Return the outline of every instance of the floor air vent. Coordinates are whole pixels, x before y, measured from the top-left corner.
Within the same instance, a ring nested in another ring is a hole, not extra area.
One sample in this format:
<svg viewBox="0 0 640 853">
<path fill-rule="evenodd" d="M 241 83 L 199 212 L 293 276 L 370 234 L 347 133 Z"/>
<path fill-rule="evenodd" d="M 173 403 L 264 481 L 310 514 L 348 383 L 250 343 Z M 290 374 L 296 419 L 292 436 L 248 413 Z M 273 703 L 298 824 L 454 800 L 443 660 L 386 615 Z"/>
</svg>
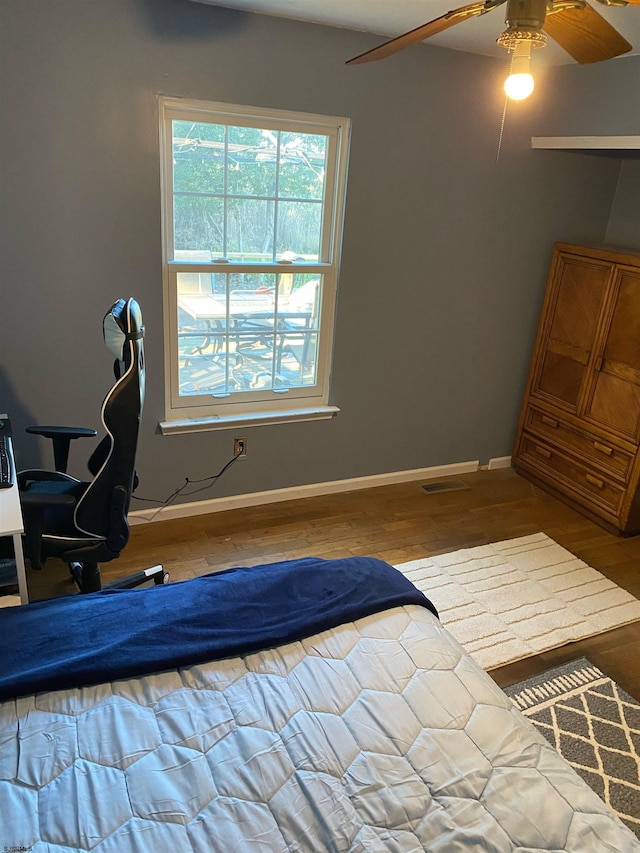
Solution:
<svg viewBox="0 0 640 853">
<path fill-rule="evenodd" d="M 446 479 L 448 480 L 434 481 L 422 485 L 423 490 L 428 493 L 439 493 L 453 491 L 470 489 L 470 486 L 461 480 L 455 479 Z"/>
</svg>

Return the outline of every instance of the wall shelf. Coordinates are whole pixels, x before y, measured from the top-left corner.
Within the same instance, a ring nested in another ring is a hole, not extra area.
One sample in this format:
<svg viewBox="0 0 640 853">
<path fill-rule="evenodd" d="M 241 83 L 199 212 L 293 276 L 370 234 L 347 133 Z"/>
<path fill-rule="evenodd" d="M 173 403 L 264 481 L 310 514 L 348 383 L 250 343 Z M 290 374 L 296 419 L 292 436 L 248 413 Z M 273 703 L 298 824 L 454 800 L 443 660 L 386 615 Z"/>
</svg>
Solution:
<svg viewBox="0 0 640 853">
<path fill-rule="evenodd" d="M 532 137 L 531 144 L 533 149 L 595 150 L 607 151 L 640 149 L 640 136 L 560 136 L 556 137 Z"/>
</svg>

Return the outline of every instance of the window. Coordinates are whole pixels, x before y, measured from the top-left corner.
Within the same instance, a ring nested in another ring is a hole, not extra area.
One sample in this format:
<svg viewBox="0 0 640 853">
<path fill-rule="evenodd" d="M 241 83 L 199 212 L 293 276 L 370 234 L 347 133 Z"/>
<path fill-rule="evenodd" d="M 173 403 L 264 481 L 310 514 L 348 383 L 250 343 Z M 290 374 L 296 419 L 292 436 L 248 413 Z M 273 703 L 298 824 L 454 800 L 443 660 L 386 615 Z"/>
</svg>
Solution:
<svg viewBox="0 0 640 853">
<path fill-rule="evenodd" d="M 164 432 L 201 427 L 226 426 L 241 420 L 256 423 L 298 418 L 327 417 L 337 410 L 328 405 L 335 306 L 345 188 L 349 124 L 348 119 L 162 98 L 161 116 L 167 420 L 162 426 Z"/>
</svg>

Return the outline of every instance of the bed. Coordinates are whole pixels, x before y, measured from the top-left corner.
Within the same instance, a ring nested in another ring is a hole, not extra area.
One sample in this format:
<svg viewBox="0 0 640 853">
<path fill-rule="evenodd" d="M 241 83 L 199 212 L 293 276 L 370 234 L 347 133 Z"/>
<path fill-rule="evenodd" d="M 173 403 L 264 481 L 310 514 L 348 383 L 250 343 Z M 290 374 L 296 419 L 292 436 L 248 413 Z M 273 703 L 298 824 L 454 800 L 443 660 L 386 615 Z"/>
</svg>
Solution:
<svg viewBox="0 0 640 853">
<path fill-rule="evenodd" d="M 0 842 L 6 851 L 136 853 L 343 851 L 350 853 L 593 851 L 640 851 L 637 840 L 520 714 L 501 691 L 441 625 L 432 604 L 400 573 L 381 561 L 363 557 L 340 560 L 309 559 L 227 571 L 171 585 L 58 599 L 0 611 Z"/>
</svg>

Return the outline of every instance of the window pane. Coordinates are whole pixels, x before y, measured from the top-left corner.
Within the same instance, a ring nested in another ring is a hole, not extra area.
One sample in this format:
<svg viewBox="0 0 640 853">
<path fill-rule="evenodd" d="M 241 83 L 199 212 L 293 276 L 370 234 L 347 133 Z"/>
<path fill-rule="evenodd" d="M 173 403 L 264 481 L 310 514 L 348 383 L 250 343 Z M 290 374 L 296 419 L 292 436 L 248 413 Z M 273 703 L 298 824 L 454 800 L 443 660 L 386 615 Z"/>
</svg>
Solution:
<svg viewBox="0 0 640 853">
<path fill-rule="evenodd" d="M 224 126 L 205 123 L 173 121 L 173 132 L 174 190 L 222 194 L 224 190 L 224 180 L 225 130 Z"/>
<path fill-rule="evenodd" d="M 324 196 L 324 186 L 326 162 L 327 137 L 307 134 L 282 132 L 281 136 L 279 182 L 278 193 L 279 197 L 316 199 L 321 201 Z"/>
<path fill-rule="evenodd" d="M 254 291 L 261 293 L 270 293 L 272 299 L 276 284 L 276 275 L 272 273 L 233 273 L 228 275 L 228 284 L 230 293 L 235 294 Z"/>
<path fill-rule="evenodd" d="M 275 131 L 265 129 L 173 120 L 174 243 L 176 252 L 207 251 L 213 255 L 239 261 L 271 261 L 284 252 L 290 252 L 307 260 L 318 260 L 320 256 L 327 136 Z"/>
<path fill-rule="evenodd" d="M 181 250 L 192 250 L 207 251 L 218 257 L 222 256 L 224 245 L 224 234 L 223 199 L 194 195 L 174 195 L 174 248 L 176 253 Z"/>
<path fill-rule="evenodd" d="M 253 128 L 229 127 L 228 144 L 228 194 L 255 197 L 273 197 L 275 193 L 278 136 L 277 132 Z"/>
<path fill-rule="evenodd" d="M 190 396 L 204 394 L 226 394 L 228 387 L 228 361 L 225 353 L 200 352 L 191 342 L 188 338 L 181 338 L 179 344 L 179 390 L 180 396 Z"/>
<path fill-rule="evenodd" d="M 319 309 L 321 294 L 321 278 L 311 274 L 281 274 L 278 292 L 278 327 L 283 333 L 281 339 L 280 372 L 287 376 L 291 384 L 299 387 L 315 384 L 317 376 L 317 347 L 319 324 Z"/>
<path fill-rule="evenodd" d="M 279 202 L 278 207 L 277 234 L 277 242 L 276 253 L 279 255 L 285 251 L 292 251 L 310 261 L 318 261 L 320 254 L 320 247 L 322 224 L 322 204 L 318 202 Z"/>
<path fill-rule="evenodd" d="M 177 273 L 179 376 L 179 396 L 191 396 L 200 394 L 229 395 L 240 392 L 312 385 L 316 382 L 317 360 L 318 310 L 321 286 L 320 279 L 307 273 L 275 274 L 259 273 Z"/>
<path fill-rule="evenodd" d="M 317 381 L 317 359 L 318 337 L 317 332 L 301 332 L 296 336 L 290 334 L 285 338 L 281 365 L 282 370 L 288 369 L 292 377 L 297 374 L 298 378 L 297 386 L 312 385 Z"/>
<path fill-rule="evenodd" d="M 250 199 L 236 199 L 228 199 L 227 238 L 226 256 L 230 259 L 244 261 L 273 261 L 273 244 L 275 203 L 271 201 L 262 201 Z"/>
</svg>

